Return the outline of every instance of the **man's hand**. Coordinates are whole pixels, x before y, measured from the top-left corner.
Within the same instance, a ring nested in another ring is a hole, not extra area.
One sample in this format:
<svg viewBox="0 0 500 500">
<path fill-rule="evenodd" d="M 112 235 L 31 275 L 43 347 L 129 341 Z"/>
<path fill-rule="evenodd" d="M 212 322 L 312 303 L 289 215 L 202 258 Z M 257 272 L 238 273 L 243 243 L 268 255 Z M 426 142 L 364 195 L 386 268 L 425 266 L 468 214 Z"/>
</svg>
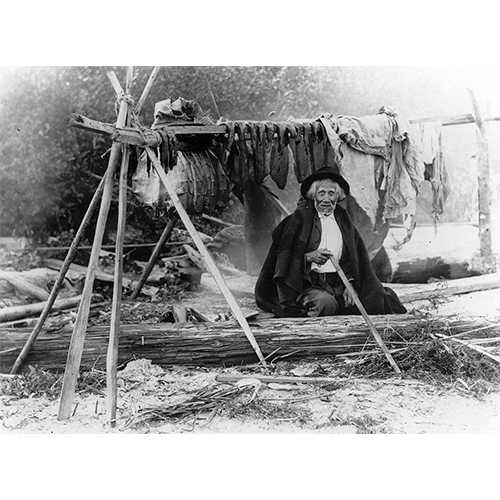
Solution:
<svg viewBox="0 0 500 500">
<path fill-rule="evenodd" d="M 349 307 L 355 305 L 354 299 L 353 298 L 347 288 L 345 288 L 343 294 L 344 304 L 345 302 L 345 307 Z"/>
<path fill-rule="evenodd" d="M 311 262 L 316 264 L 318 265 L 322 265 L 326 263 L 332 254 L 328 249 L 322 248 L 324 249 L 318 249 L 311 252 L 306 253 L 305 255 L 307 262 Z"/>
</svg>

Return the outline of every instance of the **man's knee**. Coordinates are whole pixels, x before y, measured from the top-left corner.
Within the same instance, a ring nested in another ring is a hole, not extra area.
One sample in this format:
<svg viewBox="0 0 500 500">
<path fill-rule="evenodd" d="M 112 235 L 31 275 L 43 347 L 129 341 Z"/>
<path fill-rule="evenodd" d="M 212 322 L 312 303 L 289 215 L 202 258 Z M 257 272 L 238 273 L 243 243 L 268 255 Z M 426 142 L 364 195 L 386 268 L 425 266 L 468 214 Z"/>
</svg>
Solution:
<svg viewBox="0 0 500 500">
<path fill-rule="evenodd" d="M 325 291 L 317 289 L 312 289 L 306 293 L 303 302 L 306 306 L 308 310 L 307 315 L 311 317 L 335 315 L 339 309 L 339 304 L 335 297 Z"/>
</svg>

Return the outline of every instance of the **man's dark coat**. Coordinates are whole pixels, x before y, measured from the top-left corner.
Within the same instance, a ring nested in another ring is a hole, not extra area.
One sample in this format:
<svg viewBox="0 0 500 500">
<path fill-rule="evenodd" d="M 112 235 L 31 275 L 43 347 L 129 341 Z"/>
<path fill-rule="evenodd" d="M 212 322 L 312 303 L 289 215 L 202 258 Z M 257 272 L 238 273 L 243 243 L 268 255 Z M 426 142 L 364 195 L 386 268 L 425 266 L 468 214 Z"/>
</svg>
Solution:
<svg viewBox="0 0 500 500">
<path fill-rule="evenodd" d="M 280 316 L 303 316 L 307 313 L 296 301 L 297 297 L 311 286 L 310 265 L 306 264 L 305 253 L 318 248 L 321 238 L 321 223 L 313 204 L 310 200 L 304 207 L 299 208 L 280 223 L 274 231 L 272 244 L 255 287 L 256 304 L 262 309 Z M 369 314 L 382 314 L 403 313 L 407 311 L 392 290 L 383 286 L 376 276 L 371 265 L 365 245 L 345 210 L 338 205 L 333 213 L 342 233 L 343 241 L 342 254 L 339 263 L 356 290 L 362 303 Z M 340 311 L 344 314 L 360 314 L 356 306 Z"/>
</svg>

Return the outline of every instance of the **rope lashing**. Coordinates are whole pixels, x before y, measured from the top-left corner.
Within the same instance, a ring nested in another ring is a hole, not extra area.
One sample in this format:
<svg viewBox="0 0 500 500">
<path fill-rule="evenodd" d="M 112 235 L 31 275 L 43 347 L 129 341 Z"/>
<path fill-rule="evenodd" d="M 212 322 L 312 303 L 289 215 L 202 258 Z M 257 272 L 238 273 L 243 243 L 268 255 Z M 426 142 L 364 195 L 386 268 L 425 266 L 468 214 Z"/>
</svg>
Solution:
<svg viewBox="0 0 500 500">
<path fill-rule="evenodd" d="M 135 103 L 134 99 L 130 94 L 126 94 L 125 92 L 120 92 L 115 101 L 115 112 L 117 116 L 118 114 L 119 107 L 121 102 L 126 102 L 130 107 L 132 110 Z"/>
</svg>

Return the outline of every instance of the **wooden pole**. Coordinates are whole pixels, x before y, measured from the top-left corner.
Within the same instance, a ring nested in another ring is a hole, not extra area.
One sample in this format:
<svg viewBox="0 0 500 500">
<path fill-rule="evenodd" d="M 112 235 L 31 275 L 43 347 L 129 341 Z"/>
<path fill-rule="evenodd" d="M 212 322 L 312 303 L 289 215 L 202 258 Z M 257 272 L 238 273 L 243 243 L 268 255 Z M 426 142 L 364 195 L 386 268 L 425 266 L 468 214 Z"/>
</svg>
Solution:
<svg viewBox="0 0 500 500">
<path fill-rule="evenodd" d="M 49 297 L 35 326 L 31 334 L 13 366 L 11 372 L 13 374 L 17 373 L 22 365 L 40 332 L 55 302 L 60 289 L 64 281 L 67 272 L 75 256 L 79 244 L 97 206 L 101 197 L 106 177 L 109 176 L 107 172 L 100 182 L 93 196 L 76 234 L 73 240 L 51 291 Z"/>
<path fill-rule="evenodd" d="M 149 94 L 153 84 L 160 70 L 160 66 L 155 66 L 152 71 L 150 75 L 142 93 L 135 107 L 135 113 L 138 117 L 142 110 L 144 104 Z"/>
<path fill-rule="evenodd" d="M 101 203 L 86 277 L 80 305 L 74 327 L 69 348 L 66 366 L 64 375 L 58 414 L 58 420 L 69 419 L 71 415 L 76 385 L 80 366 L 88 320 L 91 298 L 95 275 L 98 265 L 98 260 L 111 200 L 114 174 L 120 160 L 121 150 L 121 145 L 115 142 L 112 146 L 108 164 L 108 171 L 105 178 Z M 125 126 L 129 105 L 126 99 L 121 99 L 116 125 L 120 127 Z"/>
<path fill-rule="evenodd" d="M 171 200 L 197 248 L 204 259 L 208 269 L 214 278 L 219 288 L 231 309 L 234 316 L 242 328 L 249 341 L 263 366 L 267 368 L 267 364 L 246 320 L 239 306 L 227 285 L 221 273 L 200 237 L 184 207 L 180 201 L 175 190 L 171 186 L 166 174 L 157 157 L 150 147 L 144 148 L 152 162 L 153 166 L 161 181 L 165 187 Z"/>
<path fill-rule="evenodd" d="M 471 114 L 463 114 L 465 115 L 441 116 L 427 117 L 415 119 L 410 119 L 408 123 L 413 124 L 431 122 L 440 122 L 442 126 L 449 126 L 465 124 L 475 123 L 475 117 Z M 485 117 L 482 121 L 500 121 L 500 116 Z"/>
<path fill-rule="evenodd" d="M 495 272 L 496 268 L 496 264 L 492 249 L 491 226 L 491 215 L 490 206 L 491 202 L 490 175 L 489 156 L 487 132 L 477 100 L 472 90 L 468 89 L 472 104 L 475 122 L 477 126 L 478 148 L 478 198 L 479 220 L 480 257 L 481 261 L 480 268 L 481 272 L 486 273 Z"/>
<path fill-rule="evenodd" d="M 142 274 L 137 284 L 131 297 L 133 299 L 137 298 L 142 288 L 149 276 L 159 256 L 162 249 L 171 233 L 173 229 L 176 221 L 172 218 L 168 220 L 168 221 L 153 251 L 147 264 L 144 269 Z"/>
<path fill-rule="evenodd" d="M 111 310 L 111 318 L 109 342 L 107 353 L 106 370 L 107 392 L 106 402 L 107 406 L 107 414 L 108 422 L 111 427 L 115 427 L 116 423 L 117 393 L 117 373 L 119 342 L 121 302 L 123 287 L 123 246 L 124 242 L 126 225 L 127 191 L 127 179 L 129 160 L 129 149 L 128 145 L 122 145 L 122 158 L 119 181 L 119 197 L 117 231 L 115 250 L 115 258 L 113 292 L 113 296 Z M 125 92 L 125 96 L 129 95 L 133 74 L 133 67 L 128 67 L 126 75 Z"/>
<path fill-rule="evenodd" d="M 118 223 L 115 250 L 115 262 L 110 332 L 106 368 L 107 392 L 107 412 L 108 422 L 113 428 L 116 423 L 117 389 L 117 366 L 119 342 L 120 316 L 121 301 L 123 285 L 123 247 L 126 218 L 126 209 L 127 191 L 126 187 L 129 158 L 129 149 L 127 145 L 122 145 L 122 160 L 120 172 L 119 191 Z"/>
<path fill-rule="evenodd" d="M 231 227 L 235 225 L 237 225 L 236 224 L 225 221 L 218 218 L 203 213 L 201 216 L 205 220 L 219 224 L 224 227 Z"/>
<path fill-rule="evenodd" d="M 360 300 L 358 295 L 351 283 L 349 281 L 339 264 L 333 257 L 329 258 L 355 303 L 363 317 L 369 329 L 371 334 L 383 352 L 385 356 L 396 373 L 400 374 L 402 372 L 396 363 L 380 335 L 376 329 L 367 312 Z"/>
</svg>

